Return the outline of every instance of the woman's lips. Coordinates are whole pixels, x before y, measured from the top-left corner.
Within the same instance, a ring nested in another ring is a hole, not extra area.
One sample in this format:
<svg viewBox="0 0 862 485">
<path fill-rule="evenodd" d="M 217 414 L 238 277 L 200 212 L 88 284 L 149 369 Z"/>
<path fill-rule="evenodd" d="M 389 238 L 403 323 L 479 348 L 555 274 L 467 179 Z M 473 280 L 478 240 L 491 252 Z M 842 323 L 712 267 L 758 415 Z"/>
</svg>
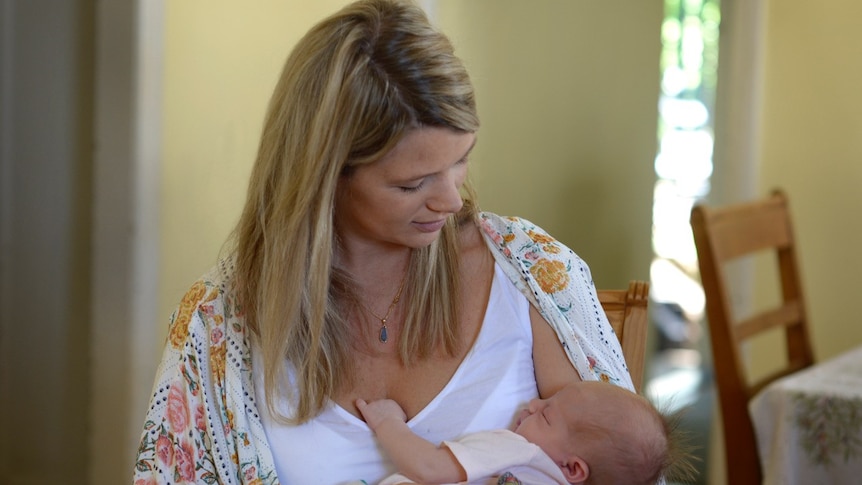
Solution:
<svg viewBox="0 0 862 485">
<path fill-rule="evenodd" d="M 429 222 L 414 222 L 415 227 L 422 232 L 430 233 L 438 231 L 443 227 L 445 223 L 445 219 L 441 219 L 441 220 Z"/>
</svg>

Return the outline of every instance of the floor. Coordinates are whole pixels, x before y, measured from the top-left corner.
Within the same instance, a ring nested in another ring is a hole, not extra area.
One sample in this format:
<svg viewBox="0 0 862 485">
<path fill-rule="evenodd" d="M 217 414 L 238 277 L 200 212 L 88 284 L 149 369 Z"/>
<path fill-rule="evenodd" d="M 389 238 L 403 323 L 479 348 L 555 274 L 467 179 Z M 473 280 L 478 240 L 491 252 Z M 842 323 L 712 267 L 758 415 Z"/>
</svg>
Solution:
<svg viewBox="0 0 862 485">
<path fill-rule="evenodd" d="M 696 459 L 695 465 L 698 471 L 698 480 L 686 483 L 697 485 L 706 485 L 709 476 L 708 463 L 711 424 L 715 399 L 715 389 L 708 363 L 704 363 L 702 352 L 693 349 L 673 348 L 655 351 L 648 367 L 645 389 L 645 394 L 660 408 L 675 410 L 681 408 L 686 408 L 683 415 L 681 425 L 688 436 Z"/>
</svg>

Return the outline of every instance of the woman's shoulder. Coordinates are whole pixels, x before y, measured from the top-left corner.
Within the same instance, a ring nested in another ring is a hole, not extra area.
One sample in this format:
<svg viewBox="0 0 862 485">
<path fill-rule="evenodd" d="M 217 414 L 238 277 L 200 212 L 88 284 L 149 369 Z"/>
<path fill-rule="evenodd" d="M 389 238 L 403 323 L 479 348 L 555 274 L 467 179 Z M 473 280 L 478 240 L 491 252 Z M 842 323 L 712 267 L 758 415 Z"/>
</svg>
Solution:
<svg viewBox="0 0 862 485">
<path fill-rule="evenodd" d="M 228 296 L 232 293 L 235 273 L 234 261 L 233 257 L 229 257 L 221 259 L 200 276 L 189 288 L 181 300 L 180 307 L 198 307 L 207 302 L 211 302 L 218 298 Z"/>
<path fill-rule="evenodd" d="M 527 219 L 513 216 L 502 216 L 489 212 L 480 212 L 478 216 L 479 225 L 489 244 L 507 256 L 511 256 L 513 252 L 520 253 L 527 251 L 532 253 L 539 252 L 557 255 L 576 256 L 572 250 L 552 236 L 544 229 Z"/>
<path fill-rule="evenodd" d="M 507 234 L 524 234 L 528 235 L 539 234 L 543 236 L 552 238 L 547 231 L 530 220 L 523 217 L 515 216 L 504 216 L 489 212 L 480 212 L 478 215 L 479 224 L 485 232 Z"/>
<path fill-rule="evenodd" d="M 232 290 L 234 278 L 233 258 L 224 258 L 212 267 L 193 283 L 182 297 L 171 318 L 168 341 L 174 348 L 178 348 L 190 337 L 201 332 L 205 335 L 222 332 L 232 329 L 241 331 L 241 309 Z"/>
</svg>

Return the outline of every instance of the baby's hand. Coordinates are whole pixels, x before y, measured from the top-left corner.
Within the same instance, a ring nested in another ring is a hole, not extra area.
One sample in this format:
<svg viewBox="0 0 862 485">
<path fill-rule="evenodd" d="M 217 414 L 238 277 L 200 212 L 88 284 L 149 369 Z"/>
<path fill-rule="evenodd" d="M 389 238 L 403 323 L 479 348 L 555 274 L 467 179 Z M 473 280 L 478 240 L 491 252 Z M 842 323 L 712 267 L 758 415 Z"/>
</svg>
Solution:
<svg viewBox="0 0 862 485">
<path fill-rule="evenodd" d="M 402 423 L 406 423 L 406 415 L 398 403 L 393 400 L 385 399 L 368 402 L 362 399 L 357 399 L 356 405 L 365 420 L 371 429 L 375 430 L 384 422 L 391 419 L 396 420 Z"/>
</svg>

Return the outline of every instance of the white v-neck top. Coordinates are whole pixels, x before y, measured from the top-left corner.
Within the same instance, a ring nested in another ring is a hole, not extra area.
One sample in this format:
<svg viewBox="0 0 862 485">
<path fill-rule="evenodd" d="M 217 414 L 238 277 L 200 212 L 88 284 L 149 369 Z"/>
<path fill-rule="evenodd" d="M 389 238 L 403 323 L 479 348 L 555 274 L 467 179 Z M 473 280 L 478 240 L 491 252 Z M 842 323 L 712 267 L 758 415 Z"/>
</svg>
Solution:
<svg viewBox="0 0 862 485">
<path fill-rule="evenodd" d="M 517 411 L 537 396 L 532 356 L 532 336 L 528 300 L 512 283 L 496 263 L 486 314 L 477 339 L 449 382 L 429 404 L 408 422 L 408 426 L 417 434 L 434 443 L 455 439 L 464 434 L 486 430 L 511 427 Z M 261 405 L 261 416 L 266 436 L 274 456 L 277 474 L 281 485 L 340 484 L 364 480 L 371 485 L 397 471 L 376 443 L 373 433 L 364 422 L 334 403 L 330 404 L 318 417 L 300 426 L 288 426 L 275 423 Z M 257 401 L 264 403 L 262 366 L 259 360 L 259 353 L 253 348 L 255 388 Z"/>
</svg>

